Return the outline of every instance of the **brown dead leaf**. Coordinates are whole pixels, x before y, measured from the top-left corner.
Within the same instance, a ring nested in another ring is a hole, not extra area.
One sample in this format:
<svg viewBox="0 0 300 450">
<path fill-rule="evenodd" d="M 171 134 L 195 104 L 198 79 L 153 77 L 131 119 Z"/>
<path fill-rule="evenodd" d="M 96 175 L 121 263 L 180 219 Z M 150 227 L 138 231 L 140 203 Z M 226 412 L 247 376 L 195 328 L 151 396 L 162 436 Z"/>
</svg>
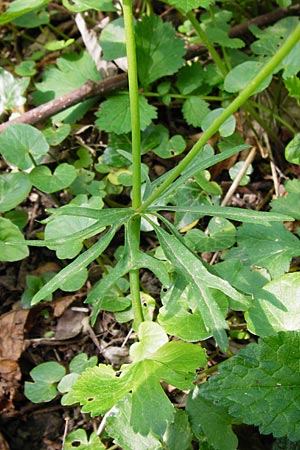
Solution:
<svg viewBox="0 0 300 450">
<path fill-rule="evenodd" d="M 56 317 L 60 317 L 73 302 L 77 300 L 77 297 L 74 295 L 69 295 L 67 296 L 61 297 L 58 299 L 52 302 L 51 305 L 54 309 L 54 316 Z"/>
<path fill-rule="evenodd" d="M 1 411 L 13 408 L 13 401 L 16 392 L 19 386 L 19 381 L 21 378 L 21 372 L 18 363 L 18 361 L 25 347 L 24 332 L 29 311 L 30 310 L 15 310 L 2 315 L 0 318 L 0 407 Z"/>
<path fill-rule="evenodd" d="M 82 312 L 75 311 L 71 309 L 67 309 L 59 319 L 56 328 L 55 339 L 59 340 L 63 340 L 70 339 L 78 335 L 82 331 L 83 325 L 83 320 L 86 316 L 86 314 Z"/>
<path fill-rule="evenodd" d="M 1 432 L 0 435 L 0 450 L 10 450 L 10 448 L 7 442 Z"/>
</svg>

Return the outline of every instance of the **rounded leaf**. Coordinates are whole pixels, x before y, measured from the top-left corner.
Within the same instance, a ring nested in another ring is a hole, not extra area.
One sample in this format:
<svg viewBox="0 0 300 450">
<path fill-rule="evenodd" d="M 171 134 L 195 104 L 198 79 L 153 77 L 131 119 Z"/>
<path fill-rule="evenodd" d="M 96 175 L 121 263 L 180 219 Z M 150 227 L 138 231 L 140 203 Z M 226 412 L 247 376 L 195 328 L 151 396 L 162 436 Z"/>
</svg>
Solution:
<svg viewBox="0 0 300 450">
<path fill-rule="evenodd" d="M 263 62 L 253 61 L 247 61 L 235 67 L 229 72 L 224 81 L 224 89 L 228 92 L 233 93 L 238 92 L 242 90 L 248 86 L 256 75 L 261 71 L 264 66 Z M 272 79 L 272 74 L 267 76 L 263 82 L 254 90 L 252 94 L 260 92 L 267 88 L 270 83 Z"/>
<path fill-rule="evenodd" d="M 222 137 L 226 137 L 230 136 L 234 133 L 236 125 L 236 121 L 234 116 L 232 114 L 228 119 L 223 122 L 219 129 L 219 132 Z M 223 112 L 225 108 L 218 108 L 214 110 L 209 112 L 202 121 L 201 124 L 203 131 L 206 131 L 213 123 Z"/>
<path fill-rule="evenodd" d="M 21 260 L 25 258 L 29 255 L 29 251 L 27 246 L 23 235 L 17 226 L 13 224 L 10 220 L 2 217 L 0 217 L 0 261 L 7 261 L 11 262 Z M 17 241 L 20 243 L 13 243 Z"/>
<path fill-rule="evenodd" d="M 285 157 L 287 161 L 293 164 L 295 164 L 300 165 L 300 133 L 299 133 L 294 136 L 294 137 L 285 148 Z"/>
<path fill-rule="evenodd" d="M 48 193 L 52 193 L 66 188 L 71 185 L 77 176 L 77 172 L 73 166 L 66 163 L 58 165 L 53 174 L 47 166 L 39 166 L 34 168 L 30 173 L 29 177 L 33 185 L 42 191 Z"/>
<path fill-rule="evenodd" d="M 0 150 L 6 162 L 10 165 L 16 166 L 20 169 L 24 170 L 34 167 L 33 159 L 36 164 L 41 163 L 46 153 L 48 152 L 49 146 L 43 134 L 38 129 L 26 124 L 12 124 L 0 134 Z"/>
<path fill-rule="evenodd" d="M 31 189 L 31 184 L 28 175 L 20 172 L 14 173 L 6 173 L 0 176 L 0 213 L 8 211 L 14 208 L 22 202 L 28 195 Z"/>
</svg>

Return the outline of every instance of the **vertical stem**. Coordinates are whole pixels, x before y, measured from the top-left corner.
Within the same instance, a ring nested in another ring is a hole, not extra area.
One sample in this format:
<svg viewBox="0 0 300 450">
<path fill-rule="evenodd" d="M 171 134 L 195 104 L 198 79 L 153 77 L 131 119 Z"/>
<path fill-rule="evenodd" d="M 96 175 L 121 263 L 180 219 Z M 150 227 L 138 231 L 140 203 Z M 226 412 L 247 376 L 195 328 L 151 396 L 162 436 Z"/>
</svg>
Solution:
<svg viewBox="0 0 300 450">
<path fill-rule="evenodd" d="M 200 38 L 201 39 L 211 55 L 215 63 L 224 77 L 227 75 L 227 70 L 225 65 L 211 42 L 207 37 L 205 33 L 202 29 L 198 21 L 191 10 L 186 14 L 186 16 L 192 24 L 195 30 Z"/>
<path fill-rule="evenodd" d="M 139 97 L 137 71 L 135 36 L 132 8 L 131 0 L 123 0 L 123 8 L 124 22 L 126 41 L 126 48 L 128 63 L 128 77 L 130 104 L 132 139 L 132 208 L 136 210 L 141 206 L 141 143 L 140 126 Z M 129 272 L 130 287 L 135 324 L 137 329 L 143 320 L 143 315 L 140 294 L 139 269 L 134 269 Z M 140 239 L 140 217 L 136 216 L 130 221 L 129 225 L 131 228 L 131 235 L 134 241 L 132 244 L 136 247 L 136 251 L 139 251 Z"/>
</svg>

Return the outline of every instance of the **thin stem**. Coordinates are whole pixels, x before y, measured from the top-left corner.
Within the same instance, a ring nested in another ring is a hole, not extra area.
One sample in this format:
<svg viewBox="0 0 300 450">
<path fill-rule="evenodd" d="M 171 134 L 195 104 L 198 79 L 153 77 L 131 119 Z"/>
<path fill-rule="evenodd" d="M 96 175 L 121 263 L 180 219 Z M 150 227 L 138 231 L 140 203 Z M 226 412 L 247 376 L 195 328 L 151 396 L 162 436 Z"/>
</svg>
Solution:
<svg viewBox="0 0 300 450">
<path fill-rule="evenodd" d="M 130 103 L 132 138 L 132 209 L 137 210 L 141 205 L 141 145 L 140 124 L 139 101 L 136 52 L 134 24 L 133 20 L 132 5 L 130 0 L 123 0 L 123 8 L 124 22 L 126 41 L 126 48 L 128 63 L 128 79 Z M 135 323 L 137 329 L 143 320 L 143 316 L 140 295 L 139 269 L 134 269 L 129 272 L 130 289 Z M 132 219 L 130 225 L 132 228 L 132 235 L 137 251 L 140 244 L 140 217 L 138 217 Z"/>
<path fill-rule="evenodd" d="M 138 209 L 141 203 L 141 147 L 140 124 L 139 101 L 136 54 L 135 35 L 133 21 L 132 6 L 130 0 L 123 0 L 123 7 L 124 21 L 126 40 L 126 47 L 128 63 L 128 79 L 130 103 L 132 138 L 132 180 L 133 184 L 132 193 L 132 209 Z"/>
<path fill-rule="evenodd" d="M 266 64 L 262 69 L 253 79 L 249 84 L 216 119 L 210 127 L 203 133 L 201 137 L 182 161 L 178 165 L 169 177 L 155 190 L 152 193 L 145 202 L 141 205 L 140 212 L 144 212 L 148 206 L 162 194 L 173 182 L 176 178 L 180 176 L 183 171 L 190 163 L 206 143 L 219 129 L 222 124 L 246 102 L 256 89 L 264 80 L 269 75 L 270 75 L 286 56 L 298 41 L 300 38 L 300 25 L 298 25 L 278 51 Z"/>
<path fill-rule="evenodd" d="M 211 55 L 215 63 L 224 77 L 228 74 L 226 67 L 223 62 L 213 45 L 204 32 L 201 27 L 193 12 L 189 11 L 186 15 L 189 20 L 192 24 L 195 30 L 200 38 L 201 39 Z"/>
</svg>

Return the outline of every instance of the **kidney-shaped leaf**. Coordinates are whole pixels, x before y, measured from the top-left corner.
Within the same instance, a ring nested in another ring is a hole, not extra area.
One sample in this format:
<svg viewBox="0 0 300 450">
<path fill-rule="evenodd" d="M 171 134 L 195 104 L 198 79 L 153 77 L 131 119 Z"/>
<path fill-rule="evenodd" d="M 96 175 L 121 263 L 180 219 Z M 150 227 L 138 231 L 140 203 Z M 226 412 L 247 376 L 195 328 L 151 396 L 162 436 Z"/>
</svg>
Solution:
<svg viewBox="0 0 300 450">
<path fill-rule="evenodd" d="M 14 173 L 6 173 L 0 176 L 0 212 L 2 213 L 10 210 L 14 208 L 22 202 L 28 195 L 31 189 L 31 184 L 29 180 L 28 175 L 20 172 Z"/>
<path fill-rule="evenodd" d="M 9 261 L 11 262 L 20 260 L 26 258 L 29 254 L 28 248 L 23 235 L 17 226 L 13 224 L 10 220 L 2 217 L 0 217 L 0 261 Z M 14 244 L 14 242 L 18 241 L 18 244 Z"/>
<path fill-rule="evenodd" d="M 264 65 L 262 62 L 252 61 L 246 61 L 233 68 L 228 74 L 225 79 L 224 83 L 224 87 L 227 92 L 238 92 L 242 90 L 247 87 L 256 75 L 260 72 Z M 257 93 L 262 91 L 267 88 L 270 83 L 272 79 L 272 74 L 267 76 L 263 82 L 257 87 L 253 93 Z"/>
<path fill-rule="evenodd" d="M 31 172 L 29 176 L 31 181 L 33 185 L 42 191 L 48 193 L 52 193 L 63 189 L 68 187 L 75 179 L 77 175 L 75 168 L 72 165 L 65 163 L 58 165 L 53 174 L 47 166 L 39 166 L 34 168 Z"/>
<path fill-rule="evenodd" d="M 25 170 L 34 166 L 32 158 L 36 164 L 41 163 L 49 148 L 49 146 L 43 134 L 37 129 L 27 124 L 12 124 L 0 134 L 0 152 L 8 164 L 18 167 L 20 169 Z"/>
</svg>

